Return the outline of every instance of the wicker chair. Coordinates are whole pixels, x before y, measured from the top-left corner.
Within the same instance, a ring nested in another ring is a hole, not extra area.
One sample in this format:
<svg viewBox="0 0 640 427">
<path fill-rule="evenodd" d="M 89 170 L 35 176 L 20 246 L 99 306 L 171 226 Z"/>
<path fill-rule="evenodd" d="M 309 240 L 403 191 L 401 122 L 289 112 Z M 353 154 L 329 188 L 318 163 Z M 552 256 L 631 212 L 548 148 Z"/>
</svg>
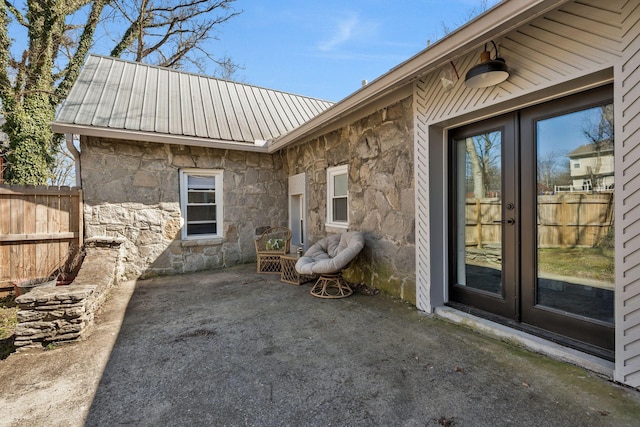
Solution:
<svg viewBox="0 0 640 427">
<path fill-rule="evenodd" d="M 314 296 L 321 298 L 342 298 L 350 296 L 353 292 L 350 286 L 342 277 L 342 273 L 363 249 L 365 242 L 364 235 L 360 232 L 354 231 L 329 236 L 319 241 L 308 249 L 304 256 L 298 259 L 295 267 L 299 274 L 320 276 L 310 292 Z"/>
<path fill-rule="evenodd" d="M 257 257 L 257 273 L 264 273 L 280 274 L 281 270 L 280 256 L 289 253 L 291 240 L 291 230 L 283 226 L 271 227 L 265 231 L 255 240 L 255 244 Z"/>
</svg>

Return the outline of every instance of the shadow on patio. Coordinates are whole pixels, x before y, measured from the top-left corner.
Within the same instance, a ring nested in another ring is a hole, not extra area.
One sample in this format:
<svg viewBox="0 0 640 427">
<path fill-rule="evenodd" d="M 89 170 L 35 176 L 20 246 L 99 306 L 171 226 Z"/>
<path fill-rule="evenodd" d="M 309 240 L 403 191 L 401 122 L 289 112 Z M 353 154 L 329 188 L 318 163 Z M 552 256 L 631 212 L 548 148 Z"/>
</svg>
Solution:
<svg viewBox="0 0 640 427">
<path fill-rule="evenodd" d="M 17 426 L 33 421 L 35 412 L 48 415 L 48 420 L 65 420 L 65 409 L 73 402 L 86 426 L 141 425 L 435 425 L 636 425 L 640 412 L 640 396 L 633 390 L 619 387 L 581 369 L 539 356 L 416 311 L 413 307 L 381 295 L 371 296 L 357 294 L 342 300 L 320 300 L 309 295 L 310 284 L 296 286 L 279 282 L 279 276 L 255 274 L 255 265 L 245 265 L 226 270 L 150 279 L 116 287 L 101 316 L 107 319 L 118 304 L 127 305 L 126 294 L 132 292 L 119 331 L 115 322 L 107 328 L 99 317 L 95 332 L 84 342 L 29 356 L 35 365 L 40 357 L 61 359 L 60 368 L 65 373 L 64 359 L 79 357 L 78 352 L 104 352 L 103 372 L 97 365 L 77 369 L 93 376 L 93 384 L 71 376 L 67 382 L 85 385 L 56 406 L 55 396 L 62 387 L 50 387 L 48 409 L 24 406 L 22 415 L 12 418 Z M 100 346 L 102 336 L 118 334 L 113 345 Z M 15 408 L 21 397 L 3 397 L 3 401 Z M 12 385 L 2 381 L 3 390 Z M 83 425 L 69 421 L 63 425 Z"/>
</svg>

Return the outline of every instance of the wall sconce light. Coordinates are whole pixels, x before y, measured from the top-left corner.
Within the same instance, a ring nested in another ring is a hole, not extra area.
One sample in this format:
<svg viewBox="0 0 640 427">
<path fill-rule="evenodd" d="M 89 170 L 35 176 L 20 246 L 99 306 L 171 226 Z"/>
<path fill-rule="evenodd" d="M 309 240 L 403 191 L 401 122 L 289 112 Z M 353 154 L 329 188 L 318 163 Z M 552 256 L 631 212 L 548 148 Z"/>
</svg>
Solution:
<svg viewBox="0 0 640 427">
<path fill-rule="evenodd" d="M 498 56 L 498 49 L 495 42 L 491 41 L 495 51 L 495 56 L 493 60 L 491 60 L 491 56 L 489 51 L 487 51 L 487 44 L 485 44 L 485 48 L 480 57 L 481 62 L 470 69 L 467 73 L 465 79 L 465 85 L 469 88 L 482 88 L 496 85 L 506 80 L 510 76 L 504 59 Z"/>
</svg>

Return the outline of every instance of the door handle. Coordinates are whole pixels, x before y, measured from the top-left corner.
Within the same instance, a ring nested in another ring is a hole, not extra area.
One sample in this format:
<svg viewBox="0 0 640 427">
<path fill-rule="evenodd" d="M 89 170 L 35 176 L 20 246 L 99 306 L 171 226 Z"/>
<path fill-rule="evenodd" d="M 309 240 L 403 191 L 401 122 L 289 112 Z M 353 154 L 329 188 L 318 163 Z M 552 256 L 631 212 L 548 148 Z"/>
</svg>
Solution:
<svg viewBox="0 0 640 427">
<path fill-rule="evenodd" d="M 497 223 L 506 223 L 510 225 L 514 225 L 515 223 L 515 219 L 513 218 L 509 218 L 505 220 L 495 220 L 492 222 Z"/>
</svg>

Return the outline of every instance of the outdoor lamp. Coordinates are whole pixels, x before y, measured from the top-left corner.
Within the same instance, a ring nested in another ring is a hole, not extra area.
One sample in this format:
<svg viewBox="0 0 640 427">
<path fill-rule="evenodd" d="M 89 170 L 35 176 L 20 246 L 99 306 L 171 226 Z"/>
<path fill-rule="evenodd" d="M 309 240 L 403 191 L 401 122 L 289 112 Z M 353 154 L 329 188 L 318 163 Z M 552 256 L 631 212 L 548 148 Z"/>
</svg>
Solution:
<svg viewBox="0 0 640 427">
<path fill-rule="evenodd" d="M 487 49 L 487 44 L 485 44 L 485 48 L 480 57 L 481 62 L 470 69 L 467 73 L 465 79 L 465 85 L 470 88 L 482 88 L 496 85 L 506 80 L 510 76 L 504 59 L 499 57 L 498 56 L 498 50 L 496 44 L 492 41 L 496 55 L 492 61 L 490 53 Z"/>
</svg>

